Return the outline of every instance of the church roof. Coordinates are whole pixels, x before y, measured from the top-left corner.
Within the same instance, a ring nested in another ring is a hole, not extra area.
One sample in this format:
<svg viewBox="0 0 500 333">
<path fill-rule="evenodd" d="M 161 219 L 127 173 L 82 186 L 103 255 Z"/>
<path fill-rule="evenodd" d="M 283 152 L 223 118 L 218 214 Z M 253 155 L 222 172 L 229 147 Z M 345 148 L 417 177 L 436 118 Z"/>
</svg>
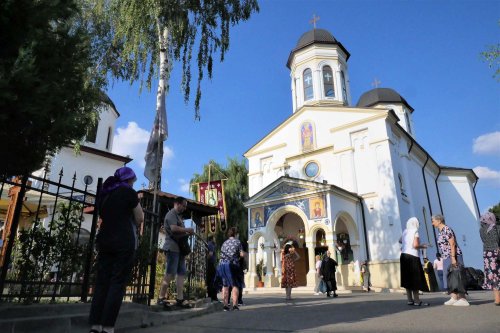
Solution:
<svg viewBox="0 0 500 333">
<path fill-rule="evenodd" d="M 287 63 L 287 67 L 290 68 L 290 66 L 294 53 L 311 45 L 316 44 L 320 44 L 335 45 L 339 46 L 346 55 L 346 61 L 350 56 L 350 54 L 340 42 L 336 40 L 332 34 L 326 30 L 322 29 L 313 29 L 303 34 L 299 39 L 294 49 L 290 53 Z"/>
<path fill-rule="evenodd" d="M 119 112 L 118 112 L 116 107 L 112 100 L 111 99 L 106 93 L 102 92 L 101 91 L 100 98 L 101 102 L 110 106 L 116 113 L 118 117 L 120 116 Z"/>
<path fill-rule="evenodd" d="M 370 107 L 376 104 L 381 103 L 400 103 L 404 104 L 409 108 L 412 113 L 414 110 L 402 96 L 394 90 L 389 88 L 376 88 L 362 94 L 356 106 L 359 107 Z"/>
</svg>

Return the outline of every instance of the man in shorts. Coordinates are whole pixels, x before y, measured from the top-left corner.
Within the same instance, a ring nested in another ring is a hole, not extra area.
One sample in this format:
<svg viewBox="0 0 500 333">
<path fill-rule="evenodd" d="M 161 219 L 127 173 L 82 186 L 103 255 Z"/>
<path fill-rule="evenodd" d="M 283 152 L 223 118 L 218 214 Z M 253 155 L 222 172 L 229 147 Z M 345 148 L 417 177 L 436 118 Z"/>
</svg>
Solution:
<svg viewBox="0 0 500 333">
<path fill-rule="evenodd" d="M 187 206 L 187 200 L 182 197 L 177 197 L 174 201 L 174 208 L 167 213 L 164 220 L 164 228 L 166 233 L 165 242 L 162 249 L 165 251 L 166 257 L 166 272 L 162 281 L 159 295 L 158 304 L 166 306 L 167 304 L 166 293 L 171 281 L 176 277 L 176 285 L 177 295 L 176 302 L 178 306 L 186 306 L 184 303 L 183 290 L 186 271 L 185 257 L 180 254 L 179 246 L 173 237 L 194 233 L 194 229 L 185 227 L 182 215 L 185 211 Z"/>
</svg>

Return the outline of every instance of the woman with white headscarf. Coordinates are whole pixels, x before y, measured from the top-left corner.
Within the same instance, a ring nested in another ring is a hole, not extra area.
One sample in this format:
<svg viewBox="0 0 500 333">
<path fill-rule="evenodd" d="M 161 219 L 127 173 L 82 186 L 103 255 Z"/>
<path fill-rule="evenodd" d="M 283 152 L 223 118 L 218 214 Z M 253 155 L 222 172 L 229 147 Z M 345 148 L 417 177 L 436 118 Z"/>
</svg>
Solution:
<svg viewBox="0 0 500 333">
<path fill-rule="evenodd" d="M 488 290 L 493 290 L 495 305 L 500 306 L 500 226 L 497 222 L 495 214 L 491 212 L 487 212 L 480 217 L 481 226 L 480 229 L 480 236 L 483 243 L 483 250 L 484 268 L 485 278 L 483 286 L 483 289 Z"/>
<path fill-rule="evenodd" d="M 400 258 L 401 282 L 401 286 L 406 289 L 406 292 L 408 300 L 408 305 L 421 306 L 427 306 L 430 304 L 421 301 L 419 297 L 419 290 L 424 291 L 429 291 L 428 289 L 419 255 L 419 249 L 427 248 L 426 244 L 420 244 L 418 229 L 419 229 L 419 222 L 417 218 L 413 217 L 407 221 L 407 226 L 401 238 L 402 250 Z"/>
</svg>

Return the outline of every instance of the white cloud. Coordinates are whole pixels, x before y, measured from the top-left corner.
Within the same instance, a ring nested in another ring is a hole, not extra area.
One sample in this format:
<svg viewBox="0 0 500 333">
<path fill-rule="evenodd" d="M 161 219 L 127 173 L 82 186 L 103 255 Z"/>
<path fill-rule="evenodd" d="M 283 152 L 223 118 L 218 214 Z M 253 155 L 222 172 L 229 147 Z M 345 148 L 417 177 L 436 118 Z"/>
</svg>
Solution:
<svg viewBox="0 0 500 333">
<path fill-rule="evenodd" d="M 186 179 L 180 178 L 178 181 L 180 185 L 180 189 L 182 192 L 190 194 L 191 193 L 190 188 L 190 183 L 185 180 Z"/>
<path fill-rule="evenodd" d="M 125 128 L 121 127 L 117 128 L 113 143 L 113 153 L 121 155 L 127 155 L 134 159 L 134 161 L 142 168 L 146 167 L 144 158 L 147 146 L 149 140 L 150 132 L 142 128 L 140 128 L 136 122 L 129 122 Z M 174 154 L 173 150 L 164 144 L 163 169 L 168 165 L 168 161 L 173 158 Z"/>
<path fill-rule="evenodd" d="M 480 179 L 489 183 L 492 183 L 496 185 L 500 185 L 500 171 L 492 170 L 487 167 L 479 166 L 478 166 L 473 169 L 476 174 Z"/>
<path fill-rule="evenodd" d="M 473 140 L 473 152 L 479 154 L 483 154 L 496 155 L 500 156 L 500 130 L 495 132 L 489 133 L 482 135 L 478 137 Z"/>
</svg>

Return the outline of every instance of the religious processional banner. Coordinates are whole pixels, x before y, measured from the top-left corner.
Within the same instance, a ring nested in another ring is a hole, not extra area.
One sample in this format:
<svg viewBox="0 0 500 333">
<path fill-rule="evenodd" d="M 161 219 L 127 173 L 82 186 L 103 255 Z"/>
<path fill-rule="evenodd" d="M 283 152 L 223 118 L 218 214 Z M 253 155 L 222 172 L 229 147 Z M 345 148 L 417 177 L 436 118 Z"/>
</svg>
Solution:
<svg viewBox="0 0 500 333">
<path fill-rule="evenodd" d="M 201 183 L 198 183 L 198 200 L 203 203 L 213 206 L 217 206 L 219 211 L 218 215 L 220 223 L 220 229 L 223 233 L 227 230 L 226 211 L 224 196 L 224 188 L 223 181 L 219 180 L 215 181 Z M 209 222 L 209 233 L 216 233 L 216 220 L 211 218 Z"/>
</svg>

